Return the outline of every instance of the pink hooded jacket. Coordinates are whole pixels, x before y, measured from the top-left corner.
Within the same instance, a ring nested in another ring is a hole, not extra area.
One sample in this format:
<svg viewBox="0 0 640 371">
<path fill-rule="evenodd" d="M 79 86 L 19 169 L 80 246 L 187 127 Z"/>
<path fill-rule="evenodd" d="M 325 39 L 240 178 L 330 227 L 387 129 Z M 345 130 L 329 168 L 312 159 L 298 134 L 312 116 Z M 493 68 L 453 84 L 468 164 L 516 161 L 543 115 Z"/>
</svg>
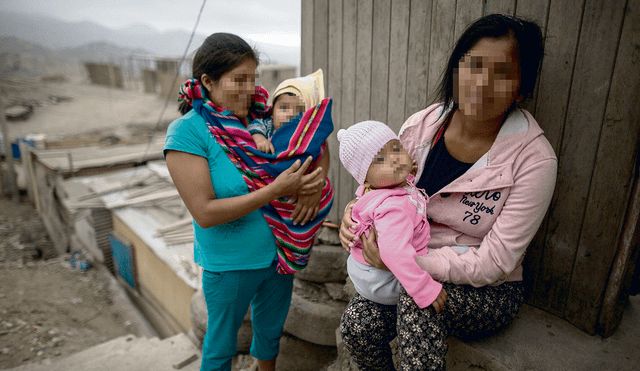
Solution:
<svg viewBox="0 0 640 371">
<path fill-rule="evenodd" d="M 358 223 L 355 233 L 358 237 L 363 233 L 368 236 L 370 228 L 373 224 L 376 229 L 381 258 L 419 307 L 424 308 L 432 304 L 438 296 L 442 289 L 442 284 L 436 281 L 426 272 L 416 264 L 416 257 L 418 253 L 426 254 L 430 236 L 430 228 L 427 219 L 427 203 L 426 196 L 411 183 L 407 186 L 385 189 L 372 189 L 364 195 L 364 187 L 360 186 L 355 193 L 359 200 L 354 204 L 352 211 L 352 219 Z M 362 245 L 358 242 L 350 251 L 354 259 L 361 263 L 368 265 L 362 254 Z M 413 176 L 409 175 L 409 182 L 413 182 Z"/>
<path fill-rule="evenodd" d="M 557 159 L 553 150 L 534 118 L 525 110 L 515 109 L 503 124 L 491 149 L 465 173 L 430 197 L 428 213 L 431 226 L 431 239 L 428 246 L 430 253 L 416 257 L 417 263 L 437 281 L 458 284 L 468 284 L 478 287 L 522 280 L 522 263 L 526 249 L 538 229 L 550 203 L 556 182 Z M 443 121 L 440 115 L 443 108 L 442 104 L 436 104 L 411 116 L 401 128 L 399 136 L 401 142 L 419 166 L 416 180 L 420 178 L 433 139 Z"/>
</svg>

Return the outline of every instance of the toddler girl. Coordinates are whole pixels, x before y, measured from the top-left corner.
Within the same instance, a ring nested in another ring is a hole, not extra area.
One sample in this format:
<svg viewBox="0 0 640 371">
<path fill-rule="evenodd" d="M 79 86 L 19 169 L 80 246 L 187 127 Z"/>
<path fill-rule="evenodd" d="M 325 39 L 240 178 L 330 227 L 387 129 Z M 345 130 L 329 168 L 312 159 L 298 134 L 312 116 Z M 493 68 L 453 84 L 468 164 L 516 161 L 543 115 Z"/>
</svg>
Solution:
<svg viewBox="0 0 640 371">
<path fill-rule="evenodd" d="M 400 143 L 395 133 L 384 123 L 373 121 L 363 121 L 337 133 L 339 143 L 339 157 L 344 166 L 360 184 L 356 192 L 357 200 L 352 209 L 352 217 L 356 224 L 355 236 L 368 235 L 374 226 L 382 260 L 391 271 L 380 270 L 366 263 L 359 242 L 352 248 L 347 264 L 349 275 L 358 293 L 368 300 L 385 305 L 397 305 L 402 285 L 421 309 L 433 305 L 437 313 L 444 307 L 447 293 L 442 288 L 442 284 L 434 280 L 418 266 L 415 260 L 416 255 L 427 253 L 427 247 L 430 237 L 430 229 L 426 214 L 427 197 L 413 185 L 415 167 L 411 157 Z"/>
</svg>

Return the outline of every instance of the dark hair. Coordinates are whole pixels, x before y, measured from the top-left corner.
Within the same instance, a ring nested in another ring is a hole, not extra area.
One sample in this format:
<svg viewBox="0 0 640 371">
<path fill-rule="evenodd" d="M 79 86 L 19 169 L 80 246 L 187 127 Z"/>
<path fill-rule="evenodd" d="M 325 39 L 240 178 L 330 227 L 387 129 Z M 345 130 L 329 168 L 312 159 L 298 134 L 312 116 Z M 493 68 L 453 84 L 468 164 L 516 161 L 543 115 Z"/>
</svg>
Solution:
<svg viewBox="0 0 640 371">
<path fill-rule="evenodd" d="M 527 99 L 532 96 L 544 53 L 544 41 L 540 27 L 536 23 L 506 15 L 492 14 L 477 20 L 468 26 L 457 42 L 449 59 L 437 90 L 437 99 L 447 107 L 454 101 L 454 72 L 458 67 L 460 61 L 478 41 L 484 38 L 494 38 L 511 37 L 516 41 L 517 53 L 520 65 L 521 79 L 519 94 Z"/>
<path fill-rule="evenodd" d="M 248 43 L 238 36 L 227 33 L 214 33 L 206 38 L 202 45 L 198 48 L 193 59 L 192 71 L 192 77 L 200 82 L 202 74 L 207 74 L 215 83 L 226 73 L 242 64 L 245 60 L 249 59 L 259 63 L 258 54 Z M 183 115 L 191 109 L 191 105 L 184 100 L 180 105 L 179 110 Z"/>
<path fill-rule="evenodd" d="M 272 106 L 275 107 L 275 105 L 278 99 L 283 96 L 296 96 L 296 94 L 288 92 L 284 93 L 282 93 L 277 96 L 273 99 Z"/>
</svg>

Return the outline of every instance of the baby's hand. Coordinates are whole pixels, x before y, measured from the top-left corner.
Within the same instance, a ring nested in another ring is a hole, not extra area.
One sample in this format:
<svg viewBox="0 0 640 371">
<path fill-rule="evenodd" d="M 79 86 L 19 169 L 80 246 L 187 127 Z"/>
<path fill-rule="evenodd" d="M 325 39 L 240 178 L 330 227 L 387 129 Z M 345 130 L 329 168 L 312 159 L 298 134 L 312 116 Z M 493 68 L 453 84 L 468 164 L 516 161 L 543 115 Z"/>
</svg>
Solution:
<svg viewBox="0 0 640 371">
<path fill-rule="evenodd" d="M 273 154 L 275 151 L 273 145 L 267 138 L 260 134 L 253 134 L 252 136 L 257 146 L 257 149 L 265 153 L 269 153 Z"/>
<path fill-rule="evenodd" d="M 411 172 L 412 175 L 416 176 L 417 172 L 417 165 L 414 161 Z"/>
<path fill-rule="evenodd" d="M 447 298 L 447 293 L 444 288 L 443 288 L 436 299 L 432 304 L 436 312 L 437 313 L 438 313 L 443 309 L 444 309 Z"/>
</svg>

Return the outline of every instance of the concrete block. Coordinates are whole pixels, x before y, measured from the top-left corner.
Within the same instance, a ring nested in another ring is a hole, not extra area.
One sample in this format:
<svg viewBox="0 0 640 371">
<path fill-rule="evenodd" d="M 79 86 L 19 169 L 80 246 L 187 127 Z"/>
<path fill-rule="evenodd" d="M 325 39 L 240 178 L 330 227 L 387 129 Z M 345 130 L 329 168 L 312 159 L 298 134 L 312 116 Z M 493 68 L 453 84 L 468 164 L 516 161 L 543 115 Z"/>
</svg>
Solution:
<svg viewBox="0 0 640 371">
<path fill-rule="evenodd" d="M 357 293 L 353 283 L 349 277 L 347 277 L 346 280 L 343 290 L 346 292 L 348 297 L 351 298 Z"/>
<path fill-rule="evenodd" d="M 527 305 L 523 306 L 516 318 L 510 325 L 497 333 L 482 339 L 464 342 L 455 338 L 448 338 L 449 348 L 446 359 L 448 370 L 456 371 L 489 370 L 503 371 L 512 370 L 522 371 L 529 370 L 552 371 L 558 370 L 569 371 L 594 370 L 640 370 L 640 354 L 637 350 L 640 339 L 640 296 L 632 296 L 626 308 L 620 327 L 611 337 L 590 336 L 563 319 Z M 328 367 L 328 371 L 356 371 L 349 354 L 342 343 L 339 331 L 336 331 L 338 358 Z M 398 356 L 393 360 L 398 368 Z"/>
<path fill-rule="evenodd" d="M 349 253 L 340 246 L 324 245 L 317 245 L 313 247 L 307 267 L 301 271 L 295 274 L 297 278 L 308 281 L 319 282 L 344 282 L 347 276 L 346 263 Z"/>
<path fill-rule="evenodd" d="M 335 283 L 329 282 L 324 284 L 327 291 L 332 298 L 332 299 L 340 301 L 349 302 L 351 296 L 345 290 L 345 283 Z"/>
<path fill-rule="evenodd" d="M 316 371 L 324 369 L 327 365 L 335 360 L 336 356 L 336 348 L 333 346 L 324 346 L 310 343 L 285 333 L 280 340 L 280 352 L 277 361 L 277 367 L 278 371 Z"/>
<path fill-rule="evenodd" d="M 330 346 L 336 346 L 335 334 L 335 330 L 339 325 L 342 314 L 346 306 L 345 302 L 333 300 L 326 291 L 323 286 L 295 279 L 294 284 L 294 290 L 288 316 L 284 326 L 284 331 L 300 339 L 314 344 Z"/>
<path fill-rule="evenodd" d="M 327 245 L 331 245 L 342 246 L 339 238 L 339 233 L 337 229 L 328 227 L 323 225 L 319 230 L 316 236 L 317 241 L 321 244 Z"/>
</svg>

